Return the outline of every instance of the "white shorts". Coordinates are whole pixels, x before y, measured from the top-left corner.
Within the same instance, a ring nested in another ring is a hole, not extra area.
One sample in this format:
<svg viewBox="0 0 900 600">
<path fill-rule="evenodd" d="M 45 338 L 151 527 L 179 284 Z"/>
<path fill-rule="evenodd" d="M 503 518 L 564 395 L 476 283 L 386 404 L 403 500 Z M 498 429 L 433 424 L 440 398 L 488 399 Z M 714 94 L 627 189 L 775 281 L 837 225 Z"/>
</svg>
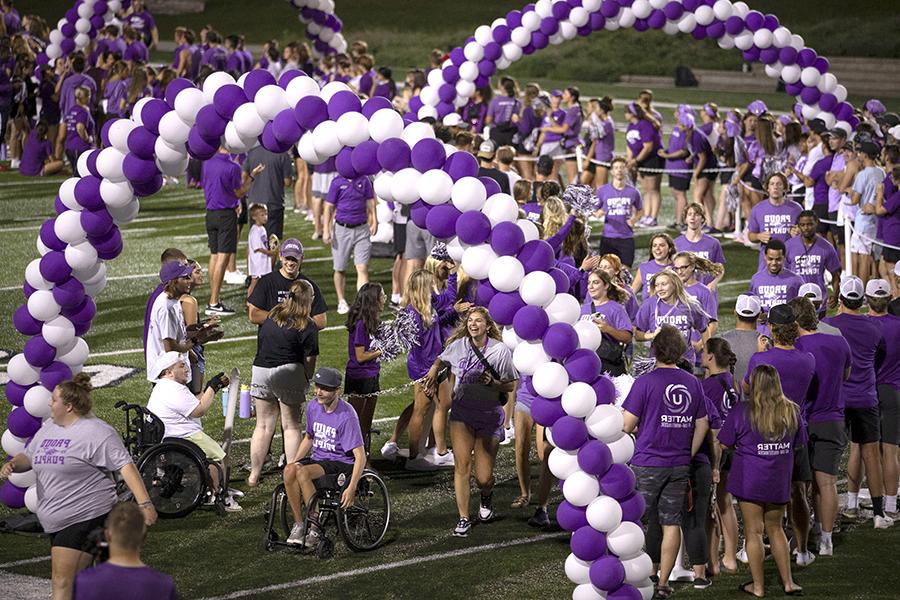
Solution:
<svg viewBox="0 0 900 600">
<path fill-rule="evenodd" d="M 546 142 L 541 145 L 539 152 L 539 156 L 546 155 L 553 157 L 562 156 L 564 152 L 560 141 L 555 141 L 551 142 Z"/>
<path fill-rule="evenodd" d="M 325 173 L 313 172 L 311 188 L 314 195 L 324 198 L 328 192 L 332 182 L 336 176 L 336 172 Z"/>
<path fill-rule="evenodd" d="M 872 253 L 873 242 L 863 238 L 859 233 L 855 232 L 851 235 L 850 248 L 852 253 L 867 255 L 871 255 Z"/>
</svg>

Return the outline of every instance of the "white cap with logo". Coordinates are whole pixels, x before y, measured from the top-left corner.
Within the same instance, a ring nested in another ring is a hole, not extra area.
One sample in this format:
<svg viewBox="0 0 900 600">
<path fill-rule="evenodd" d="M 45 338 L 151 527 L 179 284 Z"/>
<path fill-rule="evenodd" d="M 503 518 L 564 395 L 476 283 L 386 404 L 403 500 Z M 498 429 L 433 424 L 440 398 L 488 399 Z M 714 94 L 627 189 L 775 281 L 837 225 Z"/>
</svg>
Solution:
<svg viewBox="0 0 900 600">
<path fill-rule="evenodd" d="M 740 294 L 736 301 L 735 312 L 740 316 L 747 318 L 755 317 L 759 315 L 761 311 L 761 305 L 759 300 L 756 296 L 748 294 Z"/>
</svg>

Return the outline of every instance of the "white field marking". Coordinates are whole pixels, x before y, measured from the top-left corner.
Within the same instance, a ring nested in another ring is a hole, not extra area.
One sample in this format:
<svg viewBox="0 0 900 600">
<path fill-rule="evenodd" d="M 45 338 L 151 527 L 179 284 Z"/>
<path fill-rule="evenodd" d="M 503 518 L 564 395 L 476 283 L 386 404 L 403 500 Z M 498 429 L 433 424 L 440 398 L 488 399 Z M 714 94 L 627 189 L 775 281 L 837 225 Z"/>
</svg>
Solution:
<svg viewBox="0 0 900 600">
<path fill-rule="evenodd" d="M 428 562 L 469 555 L 487 551 L 535 543 L 553 539 L 559 539 L 570 535 L 567 531 L 562 533 L 544 534 L 526 538 L 519 538 L 503 542 L 488 544 L 418 557 L 341 572 L 244 590 L 237 591 L 220 596 L 207 597 L 200 600 L 228 600 L 323 583 L 329 583 L 337 580 L 380 572 L 398 568 L 417 565 Z"/>
<path fill-rule="evenodd" d="M 47 555 L 47 556 L 19 560 L 0 564 L 0 569 L 10 568 L 13 567 L 30 564 L 47 561 L 51 560 L 51 556 Z"/>
</svg>

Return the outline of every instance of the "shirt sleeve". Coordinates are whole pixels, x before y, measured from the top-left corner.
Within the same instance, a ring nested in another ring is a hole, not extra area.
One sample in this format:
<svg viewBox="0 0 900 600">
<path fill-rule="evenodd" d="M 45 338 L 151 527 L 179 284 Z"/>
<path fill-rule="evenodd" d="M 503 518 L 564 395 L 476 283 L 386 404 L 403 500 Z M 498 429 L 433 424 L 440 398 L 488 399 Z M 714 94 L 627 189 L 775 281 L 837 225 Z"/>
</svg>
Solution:
<svg viewBox="0 0 900 600">
<path fill-rule="evenodd" d="M 257 285 L 255 286 L 253 291 L 248 299 L 248 303 L 262 310 L 271 310 L 267 305 L 266 297 L 269 286 L 269 278 L 264 276 L 258 280 Z"/>
<path fill-rule="evenodd" d="M 511 352 L 506 345 L 501 342 L 495 345 L 494 362 L 492 364 L 500 377 L 504 381 L 509 381 L 518 379 L 518 374 L 513 364 Z"/>
<path fill-rule="evenodd" d="M 326 202 L 331 204 L 336 205 L 338 201 L 339 188 L 344 178 L 339 177 L 335 177 L 332 181 L 326 196 Z"/>
<path fill-rule="evenodd" d="M 720 444 L 730 447 L 734 447 L 736 442 L 737 436 L 736 430 L 737 426 L 736 422 L 739 417 L 739 413 L 743 410 L 739 404 L 731 410 L 725 420 L 719 432 L 717 437 Z"/>
<path fill-rule="evenodd" d="M 650 314 L 652 307 L 651 305 L 655 303 L 654 298 L 650 298 L 647 302 L 640 306 L 634 321 L 635 328 L 641 331 L 646 332 L 654 330 L 656 328 L 650 324 Z"/>
<path fill-rule="evenodd" d="M 761 226 L 759 222 L 758 211 L 756 208 L 761 205 L 756 205 L 758 206 L 751 209 L 748 227 L 749 232 L 758 233 L 762 232 Z"/>
<path fill-rule="evenodd" d="M 234 191 L 239 189 L 242 184 L 240 166 L 232 162 L 230 167 L 228 168 L 227 172 L 229 191 Z"/>
<path fill-rule="evenodd" d="M 109 471 L 117 471 L 129 464 L 133 463 L 133 459 L 125 448 L 123 443 L 117 432 L 111 429 L 97 442 L 90 459 L 91 464 L 96 467 Z"/>
<path fill-rule="evenodd" d="M 318 356 L 320 352 L 319 347 L 319 331 L 315 323 L 310 322 L 307 327 L 306 335 L 303 341 L 304 355 L 305 357 L 314 356 Z"/>
<path fill-rule="evenodd" d="M 643 413 L 644 404 L 646 400 L 644 391 L 645 385 L 642 378 L 637 378 L 631 388 L 628 395 L 622 405 L 622 408 L 640 419 Z"/>
<path fill-rule="evenodd" d="M 364 445 L 360 426 L 358 416 L 353 408 L 348 403 L 347 408 L 348 408 L 347 417 L 343 419 L 339 427 L 338 437 L 340 441 L 340 446 L 345 453 L 350 454 L 355 449 Z"/>
</svg>

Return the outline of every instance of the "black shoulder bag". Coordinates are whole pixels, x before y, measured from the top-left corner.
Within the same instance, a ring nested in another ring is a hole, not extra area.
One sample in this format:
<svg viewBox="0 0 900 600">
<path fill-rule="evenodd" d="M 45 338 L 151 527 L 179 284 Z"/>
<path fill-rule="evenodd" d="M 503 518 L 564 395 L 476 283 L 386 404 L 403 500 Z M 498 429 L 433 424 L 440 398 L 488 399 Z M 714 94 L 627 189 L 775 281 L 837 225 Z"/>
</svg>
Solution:
<svg viewBox="0 0 900 600">
<path fill-rule="evenodd" d="M 499 375 L 492 365 L 487 360 L 483 353 L 477 347 L 469 337 L 470 348 L 471 347 L 479 361 L 491 376 L 494 379 L 498 381 L 502 381 Z M 508 392 L 504 392 L 497 392 L 498 396 L 497 402 L 501 406 L 505 405 L 508 400 Z"/>
</svg>

